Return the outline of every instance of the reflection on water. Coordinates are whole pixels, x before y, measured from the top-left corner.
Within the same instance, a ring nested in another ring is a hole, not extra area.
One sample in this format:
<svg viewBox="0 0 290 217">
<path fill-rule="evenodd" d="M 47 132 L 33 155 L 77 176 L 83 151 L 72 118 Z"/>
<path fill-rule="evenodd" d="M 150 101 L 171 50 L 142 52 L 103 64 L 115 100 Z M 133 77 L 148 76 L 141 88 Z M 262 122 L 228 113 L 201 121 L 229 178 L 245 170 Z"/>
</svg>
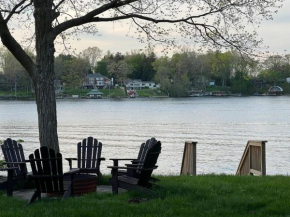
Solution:
<svg viewBox="0 0 290 217">
<path fill-rule="evenodd" d="M 255 97 L 203 98 L 161 99 L 83 100 L 57 100 L 58 126 L 58 132 L 61 151 L 64 157 L 76 157 L 76 144 L 85 137 L 92 136 L 98 139 L 104 144 L 102 156 L 107 159 L 101 166 L 103 172 L 107 173 L 111 172 L 105 167 L 112 164 L 108 158 L 125 157 L 137 157 L 140 144 L 151 137 L 155 137 L 162 142 L 162 152 L 158 161 L 159 168 L 154 172 L 160 174 L 179 174 L 181 165 L 184 142 L 190 140 L 198 142 L 197 149 L 197 173 L 220 173 L 233 174 L 236 170 L 246 144 L 248 140 L 267 140 L 266 150 L 267 174 L 288 174 L 290 167 L 290 97 L 283 96 L 279 97 Z M 26 156 L 39 147 L 38 138 L 37 117 L 35 101 L 0 101 L 0 141 L 8 137 L 25 140 L 23 144 Z M 68 169 L 68 164 L 64 161 L 64 168 Z"/>
</svg>

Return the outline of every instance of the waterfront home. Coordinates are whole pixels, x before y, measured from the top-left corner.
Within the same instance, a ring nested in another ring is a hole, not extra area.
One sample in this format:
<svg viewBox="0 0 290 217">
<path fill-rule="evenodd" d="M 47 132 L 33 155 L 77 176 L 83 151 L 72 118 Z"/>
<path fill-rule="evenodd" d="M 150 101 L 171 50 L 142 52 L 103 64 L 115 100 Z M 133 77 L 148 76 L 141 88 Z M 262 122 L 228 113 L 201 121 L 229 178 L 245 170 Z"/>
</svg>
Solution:
<svg viewBox="0 0 290 217">
<path fill-rule="evenodd" d="M 108 77 L 101 75 L 103 74 L 97 73 L 93 73 L 95 74 L 89 74 L 83 79 L 82 83 L 82 87 L 86 89 L 89 89 L 100 88 L 100 89 L 109 87 L 111 85 L 111 81 Z"/>
<path fill-rule="evenodd" d="M 60 95 L 63 94 L 64 88 L 61 80 L 54 80 L 54 87 L 55 93 L 56 95 Z"/>
<path fill-rule="evenodd" d="M 160 88 L 160 84 L 156 84 L 155 82 L 151 81 L 143 81 L 140 79 L 136 79 L 134 80 L 129 80 L 125 81 L 125 85 L 128 91 L 129 90 L 139 90 L 147 88 L 150 89 L 155 89 Z"/>
<path fill-rule="evenodd" d="M 97 89 L 93 89 L 88 93 L 87 94 L 88 98 L 102 98 L 103 93 L 101 92 L 96 88 Z"/>
</svg>

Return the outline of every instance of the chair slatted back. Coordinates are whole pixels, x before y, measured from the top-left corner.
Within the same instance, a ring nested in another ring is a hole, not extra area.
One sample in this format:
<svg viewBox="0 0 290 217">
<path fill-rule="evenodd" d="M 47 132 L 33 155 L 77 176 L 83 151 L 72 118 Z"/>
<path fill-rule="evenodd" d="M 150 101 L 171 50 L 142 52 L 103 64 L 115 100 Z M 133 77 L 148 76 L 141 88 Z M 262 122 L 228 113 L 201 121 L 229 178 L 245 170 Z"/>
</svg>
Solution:
<svg viewBox="0 0 290 217">
<path fill-rule="evenodd" d="M 139 152 L 138 157 L 137 159 L 141 162 L 143 162 L 146 156 L 149 149 L 154 146 L 157 142 L 158 141 L 154 138 L 150 138 L 152 139 L 147 140 L 145 144 L 143 143 L 140 148 Z"/>
<path fill-rule="evenodd" d="M 88 137 L 87 139 L 83 139 L 83 141 L 78 143 L 77 148 L 78 168 L 99 168 L 100 164 L 100 161 L 96 159 L 102 158 L 101 157 L 102 147 L 102 143 L 92 137 Z"/>
<path fill-rule="evenodd" d="M 25 159 L 22 145 L 16 141 L 11 139 L 12 138 L 9 138 L 5 140 L 3 145 L 1 145 L 1 147 L 4 157 L 5 161 L 10 163 L 17 162 L 25 162 Z M 15 176 L 21 176 L 20 171 L 21 170 L 17 169 L 13 171 L 15 171 Z M 6 166 L 11 167 L 16 167 L 18 168 L 18 164 L 9 164 Z M 25 173 L 27 173 L 27 169 L 25 167 Z"/>
<path fill-rule="evenodd" d="M 62 155 L 59 153 L 56 154 L 54 150 L 46 147 L 42 147 L 39 149 L 35 150 L 34 154 L 29 154 L 29 162 L 30 162 L 33 175 L 35 180 L 37 189 L 40 192 L 45 193 L 62 192 L 64 191 L 63 184 L 63 176 L 62 159 Z"/>
<path fill-rule="evenodd" d="M 149 148 L 145 158 L 142 166 L 142 170 L 140 170 L 139 180 L 138 181 L 138 185 L 143 186 L 147 186 L 149 182 L 151 175 L 153 171 L 154 167 L 156 167 L 157 160 L 161 151 L 161 143 L 162 142 L 158 141 L 153 146 Z"/>
</svg>

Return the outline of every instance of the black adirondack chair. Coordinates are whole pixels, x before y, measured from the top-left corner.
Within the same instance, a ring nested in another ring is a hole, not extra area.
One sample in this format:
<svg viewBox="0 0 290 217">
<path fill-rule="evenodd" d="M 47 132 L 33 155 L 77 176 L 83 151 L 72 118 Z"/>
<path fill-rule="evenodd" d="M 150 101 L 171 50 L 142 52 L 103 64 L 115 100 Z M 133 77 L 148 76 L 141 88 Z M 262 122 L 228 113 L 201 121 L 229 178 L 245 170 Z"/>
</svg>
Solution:
<svg viewBox="0 0 290 217">
<path fill-rule="evenodd" d="M 10 138 L 9 138 L 5 140 L 3 145 L 1 145 L 1 148 L 4 156 L 5 162 L 6 163 L 8 168 L 16 168 L 12 171 L 14 171 L 14 177 L 19 181 L 20 185 L 20 190 L 23 190 L 24 186 L 24 182 L 28 175 L 26 165 L 23 149 L 22 145 L 14 140 Z"/>
<path fill-rule="evenodd" d="M 13 186 L 14 182 L 13 178 L 14 170 L 18 168 L 9 167 L 11 168 L 0 168 L 0 171 L 7 171 L 7 175 L 6 177 L 4 176 L 0 176 L 0 190 L 8 189 L 7 190 L 7 196 L 12 196 L 13 192 Z"/>
<path fill-rule="evenodd" d="M 54 150 L 46 147 L 42 147 L 39 149 L 35 150 L 35 152 L 29 155 L 29 160 L 26 161 L 31 163 L 32 174 L 31 178 L 35 181 L 36 186 L 36 190 L 32 196 L 28 203 L 29 204 L 33 203 L 37 198 L 41 200 L 41 193 L 51 193 L 49 194 L 63 193 L 62 199 L 66 198 L 74 194 L 73 183 L 75 173 L 79 172 L 79 169 L 72 170 L 67 173 L 63 174 L 62 155 L 59 153 L 56 154 Z M 64 175 L 70 176 L 70 182 L 67 188 L 65 190 L 64 183 Z"/>
<path fill-rule="evenodd" d="M 138 164 L 142 164 L 147 154 L 148 150 L 157 144 L 157 140 L 155 138 L 151 138 L 146 141 L 146 143 L 142 143 L 139 151 L 138 156 L 136 159 L 124 158 L 121 159 L 113 158 L 109 160 L 113 160 L 113 165 L 115 166 L 119 166 L 119 161 L 131 161 L 132 164 Z M 126 175 L 138 178 L 140 171 L 138 170 L 133 170 L 128 169 L 124 170 L 118 170 L 118 175 Z M 150 180 L 154 182 L 159 180 L 153 177 L 151 177 Z M 131 164 L 127 164 L 130 165 L 132 165 Z M 127 165 L 126 163 L 125 165 Z M 140 167 L 139 165 L 138 167 Z"/>
<path fill-rule="evenodd" d="M 161 152 L 161 143 L 159 140 L 154 146 L 148 149 L 147 153 L 143 162 L 139 164 L 130 164 L 132 165 L 127 164 L 126 167 L 112 166 L 107 167 L 112 169 L 112 178 L 110 181 L 112 185 L 112 187 L 113 193 L 118 194 L 118 188 L 123 188 L 129 190 L 134 190 L 139 191 L 150 194 L 154 193 L 149 189 L 151 185 L 149 183 L 153 170 L 157 168 L 156 164 L 157 162 L 158 157 Z M 118 175 L 118 171 L 119 169 L 123 169 L 140 171 L 138 177 L 133 177 L 129 175 Z"/>
<path fill-rule="evenodd" d="M 87 139 L 83 139 L 83 141 L 78 143 L 77 146 L 77 158 L 65 158 L 69 163 L 70 169 L 72 169 L 72 162 L 73 160 L 77 161 L 77 168 L 81 169 L 80 170 L 80 173 L 96 173 L 98 177 L 98 182 L 101 178 L 102 174 L 100 171 L 100 167 L 101 161 L 106 159 L 101 157 L 102 147 L 102 143 L 92 137 L 88 137 Z"/>
</svg>

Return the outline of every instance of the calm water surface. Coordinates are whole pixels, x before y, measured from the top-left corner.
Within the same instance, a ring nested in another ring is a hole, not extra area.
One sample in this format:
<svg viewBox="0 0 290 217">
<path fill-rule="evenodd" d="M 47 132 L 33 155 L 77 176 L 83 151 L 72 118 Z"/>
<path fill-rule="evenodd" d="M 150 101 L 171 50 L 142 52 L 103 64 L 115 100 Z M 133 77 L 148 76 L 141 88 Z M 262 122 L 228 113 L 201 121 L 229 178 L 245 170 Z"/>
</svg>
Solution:
<svg viewBox="0 0 290 217">
<path fill-rule="evenodd" d="M 172 99 L 168 98 L 160 99 L 130 99 L 112 100 L 108 99 L 96 100 L 57 100 L 58 126 L 58 132 L 61 151 L 64 157 L 76 157 L 76 144 L 85 137 L 91 136 L 95 137 L 104 144 L 102 155 L 108 159 L 101 165 L 103 173 L 110 173 L 106 166 L 113 164 L 108 158 L 125 157 L 137 157 L 140 144 L 150 137 L 155 137 L 162 142 L 162 152 L 158 161 L 159 168 L 154 173 L 159 174 L 179 174 L 180 170 L 183 150 L 185 141 L 197 141 L 197 174 L 218 173 L 234 174 L 236 170 L 248 140 L 267 140 L 266 149 L 267 174 L 289 174 L 290 168 L 290 97 L 286 96 L 276 97 L 264 97 L 192 98 Z M 39 147 L 38 139 L 37 116 L 35 101 L 0 101 L 0 141 L 10 137 L 14 139 L 22 139 L 26 157 Z M 64 168 L 68 169 L 68 164 L 64 161 Z"/>
</svg>

